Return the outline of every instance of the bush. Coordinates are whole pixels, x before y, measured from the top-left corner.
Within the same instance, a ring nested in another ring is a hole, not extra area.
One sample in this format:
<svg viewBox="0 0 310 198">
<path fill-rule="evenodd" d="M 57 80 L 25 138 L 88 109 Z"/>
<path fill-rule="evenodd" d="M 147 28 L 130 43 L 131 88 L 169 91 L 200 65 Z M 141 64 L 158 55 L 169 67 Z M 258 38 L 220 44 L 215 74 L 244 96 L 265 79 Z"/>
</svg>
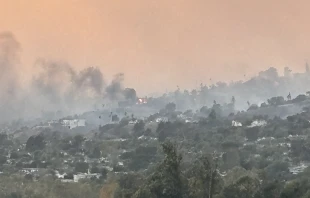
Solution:
<svg viewBox="0 0 310 198">
<path fill-rule="evenodd" d="M 73 180 L 74 178 L 74 177 L 73 173 L 69 173 L 65 175 L 64 174 L 64 179 L 66 179 Z"/>
<path fill-rule="evenodd" d="M 41 150 L 44 149 L 45 145 L 44 139 L 43 135 L 38 135 L 36 136 L 31 136 L 27 141 L 26 146 L 26 150 L 29 151 Z"/>
<path fill-rule="evenodd" d="M 75 172 L 78 173 L 87 173 L 88 171 L 89 166 L 88 163 L 83 162 L 79 162 L 75 164 Z"/>
<path fill-rule="evenodd" d="M 7 158 L 8 157 L 1 155 L 0 155 L 0 165 L 4 164 L 5 162 L 6 164 Z"/>
<path fill-rule="evenodd" d="M 93 173 L 100 173 L 100 169 L 97 167 L 95 166 L 91 168 L 90 172 Z"/>
<path fill-rule="evenodd" d="M 255 110 L 257 110 L 259 108 L 258 105 L 254 104 L 252 104 L 248 109 L 248 111 Z"/>
<path fill-rule="evenodd" d="M 19 156 L 17 152 L 11 152 L 10 157 L 10 159 L 18 159 Z"/>
<path fill-rule="evenodd" d="M 279 97 L 273 97 L 267 100 L 269 105 L 276 106 L 285 104 L 285 101 L 283 97 L 281 96 L 277 96 Z"/>
<path fill-rule="evenodd" d="M 30 174 L 26 174 L 24 178 L 27 180 L 31 180 L 32 181 L 33 180 L 33 176 Z"/>
</svg>

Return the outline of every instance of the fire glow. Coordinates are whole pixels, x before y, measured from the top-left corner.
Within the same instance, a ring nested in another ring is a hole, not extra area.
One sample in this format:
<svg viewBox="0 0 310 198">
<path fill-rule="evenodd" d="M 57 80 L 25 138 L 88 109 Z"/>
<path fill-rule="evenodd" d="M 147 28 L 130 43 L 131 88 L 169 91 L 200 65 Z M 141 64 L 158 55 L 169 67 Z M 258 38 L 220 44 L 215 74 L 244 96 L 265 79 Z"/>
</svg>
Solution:
<svg viewBox="0 0 310 198">
<path fill-rule="evenodd" d="M 147 104 L 147 99 L 145 98 L 139 98 L 136 104 Z"/>
</svg>

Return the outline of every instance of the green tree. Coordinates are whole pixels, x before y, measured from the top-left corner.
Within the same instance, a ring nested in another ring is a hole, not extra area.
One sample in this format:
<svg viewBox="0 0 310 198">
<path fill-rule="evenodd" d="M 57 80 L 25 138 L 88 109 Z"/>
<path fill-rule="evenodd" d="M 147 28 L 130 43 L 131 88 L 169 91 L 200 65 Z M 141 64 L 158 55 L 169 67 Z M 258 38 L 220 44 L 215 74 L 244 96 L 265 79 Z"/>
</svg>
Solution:
<svg viewBox="0 0 310 198">
<path fill-rule="evenodd" d="M 8 135 L 4 133 L 0 133 L 0 145 L 3 145 L 8 138 Z"/>
<path fill-rule="evenodd" d="M 300 198 L 307 193 L 307 192 L 310 188 L 310 183 L 308 178 L 300 178 L 302 179 L 298 179 L 288 182 L 285 186 L 280 196 L 280 198 Z"/>
<path fill-rule="evenodd" d="M 232 184 L 224 188 L 222 193 L 223 197 L 228 198 L 254 198 L 259 192 L 260 183 L 258 179 L 247 175 L 241 177 Z"/>
<path fill-rule="evenodd" d="M 43 135 L 39 134 L 41 135 L 32 136 L 27 140 L 26 145 L 26 150 L 29 151 L 41 150 L 45 148 L 45 143 Z"/>
<path fill-rule="evenodd" d="M 212 198 L 215 194 L 219 193 L 221 179 L 217 171 L 218 171 L 218 165 L 217 160 L 215 160 L 214 156 L 209 156 L 205 155 L 205 156 L 200 157 L 195 163 L 193 167 L 189 169 L 189 175 L 187 175 L 188 179 L 189 191 L 190 197 Z"/>
<path fill-rule="evenodd" d="M 162 146 L 165 157 L 162 163 L 159 164 L 155 171 L 150 177 L 146 185 L 141 187 L 139 191 L 147 192 L 151 192 L 155 197 L 166 198 L 180 198 L 185 197 L 185 186 L 182 179 L 182 174 L 180 168 L 182 157 L 177 151 L 176 146 L 168 141 L 164 143 L 163 142 Z"/>
<path fill-rule="evenodd" d="M 140 120 L 136 123 L 135 124 L 133 128 L 134 135 L 135 137 L 139 137 L 139 136 L 143 135 L 144 130 L 145 126 L 145 124 L 143 120 Z"/>
<path fill-rule="evenodd" d="M 263 187 L 261 189 L 260 197 L 265 198 L 279 198 L 281 194 L 281 192 L 283 188 L 283 184 L 281 182 L 275 181 L 271 181 L 273 182 L 269 182 L 263 185 Z"/>
<path fill-rule="evenodd" d="M 130 173 L 126 174 L 122 174 L 119 179 L 118 182 L 119 185 L 115 193 L 114 198 L 131 198 L 134 194 L 139 188 L 143 183 L 143 179 L 142 179 L 141 175 L 140 175 L 133 173 Z"/>
<path fill-rule="evenodd" d="M 81 135 L 76 135 L 75 137 L 74 135 L 73 142 L 73 146 L 76 148 L 80 148 L 85 140 L 85 138 Z"/>
<path fill-rule="evenodd" d="M 176 109 L 176 104 L 174 103 L 168 103 L 165 108 L 165 111 L 166 109 L 167 113 L 171 113 L 175 111 Z"/>
<path fill-rule="evenodd" d="M 96 158 L 100 158 L 101 154 L 101 151 L 99 147 L 97 145 L 93 150 L 91 156 L 91 157 Z"/>
<path fill-rule="evenodd" d="M 285 176 L 289 174 L 289 164 L 286 162 L 278 161 L 276 161 L 266 167 L 265 170 L 268 178 L 271 179 L 277 179 L 281 180 L 285 179 Z"/>
<path fill-rule="evenodd" d="M 124 88 L 123 94 L 126 100 L 131 100 L 129 101 L 135 102 L 137 99 L 137 97 L 135 89 L 131 88 L 126 88 L 125 90 Z"/>
<path fill-rule="evenodd" d="M 120 119 L 119 119 L 118 115 L 112 115 L 112 122 L 119 122 Z"/>
<path fill-rule="evenodd" d="M 0 155 L 0 165 L 4 164 L 5 162 L 6 164 L 7 158 L 8 157 L 1 155 Z"/>
<path fill-rule="evenodd" d="M 276 106 L 285 104 L 285 99 L 281 96 L 277 96 L 279 97 L 273 97 L 267 100 L 268 104 L 272 106 Z"/>
<path fill-rule="evenodd" d="M 227 141 L 222 143 L 222 147 L 225 152 L 222 156 L 223 162 L 224 162 L 223 167 L 226 170 L 230 169 L 236 166 L 239 166 L 240 164 L 240 156 L 238 148 L 239 144 L 235 142 L 229 141 Z"/>
<path fill-rule="evenodd" d="M 216 117 L 216 112 L 213 108 L 212 110 L 208 117 L 210 120 L 216 120 L 217 116 Z"/>
<path fill-rule="evenodd" d="M 245 132 L 246 138 L 250 141 L 256 141 L 258 138 L 259 131 L 260 127 L 249 127 L 251 128 L 246 128 Z"/>
<path fill-rule="evenodd" d="M 145 188 L 143 187 L 139 189 L 132 197 L 133 198 L 157 198 L 150 190 L 149 188 Z"/>
<path fill-rule="evenodd" d="M 75 165 L 75 172 L 83 173 L 87 173 L 88 171 L 89 166 L 88 163 L 82 162 L 77 162 Z"/>
</svg>

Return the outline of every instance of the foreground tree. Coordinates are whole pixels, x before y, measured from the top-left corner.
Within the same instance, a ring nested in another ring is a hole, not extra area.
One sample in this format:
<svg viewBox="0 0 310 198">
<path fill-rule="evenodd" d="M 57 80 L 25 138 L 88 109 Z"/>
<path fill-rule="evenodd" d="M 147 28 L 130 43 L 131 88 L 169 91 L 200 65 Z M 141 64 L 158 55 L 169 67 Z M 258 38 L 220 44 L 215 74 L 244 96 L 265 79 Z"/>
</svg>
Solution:
<svg viewBox="0 0 310 198">
<path fill-rule="evenodd" d="M 168 141 L 162 144 L 163 151 L 165 155 L 163 162 L 159 165 L 154 173 L 150 177 L 146 185 L 142 187 L 135 193 L 134 198 L 141 198 L 147 195 L 148 197 L 173 198 L 182 198 L 186 196 L 184 185 L 182 181 L 182 175 L 180 168 L 180 164 L 182 159 L 181 155 L 177 153 L 177 150 L 175 145 Z"/>
<path fill-rule="evenodd" d="M 26 150 L 29 151 L 41 150 L 45 148 L 45 143 L 43 135 L 39 134 L 41 135 L 32 136 L 27 140 L 26 145 Z"/>
<path fill-rule="evenodd" d="M 248 175 L 246 175 L 244 176 L 239 178 L 237 181 L 230 185 L 225 187 L 222 193 L 223 197 L 228 198 L 252 198 L 256 197 L 259 192 L 259 184 L 260 186 L 259 180 Z"/>
<path fill-rule="evenodd" d="M 220 185 L 221 181 L 220 177 L 218 173 L 218 164 L 216 158 L 213 156 L 209 156 L 205 155 L 198 159 L 195 163 L 193 167 L 189 170 L 188 175 L 187 175 L 189 179 L 188 183 L 189 187 L 189 191 L 190 197 L 196 198 L 211 198 L 216 194 L 220 192 Z"/>
</svg>

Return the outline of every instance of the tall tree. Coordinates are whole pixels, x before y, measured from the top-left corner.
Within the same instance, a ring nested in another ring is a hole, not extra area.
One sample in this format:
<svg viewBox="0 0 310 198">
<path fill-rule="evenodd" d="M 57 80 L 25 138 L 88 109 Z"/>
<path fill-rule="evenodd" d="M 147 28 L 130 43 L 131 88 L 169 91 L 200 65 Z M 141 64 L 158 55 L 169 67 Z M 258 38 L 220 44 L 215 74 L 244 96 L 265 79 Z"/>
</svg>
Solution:
<svg viewBox="0 0 310 198">
<path fill-rule="evenodd" d="M 152 194 L 152 197 L 169 198 L 183 198 L 185 194 L 184 186 L 182 180 L 182 174 L 180 168 L 180 164 L 183 157 L 177 153 L 176 145 L 168 141 L 164 143 L 163 142 L 162 146 L 165 157 L 163 161 L 157 168 L 155 172 L 150 177 L 147 185 L 140 188 L 140 190 L 136 193 L 141 195 L 142 191 L 144 194 L 147 192 Z M 140 196 L 135 196 L 138 197 Z"/>
<path fill-rule="evenodd" d="M 218 164 L 215 156 L 209 156 L 205 155 L 201 157 L 194 163 L 194 165 L 189 171 L 187 177 L 188 175 L 189 181 L 189 189 L 190 197 L 212 198 L 215 194 L 219 192 L 220 182 L 221 181 L 218 172 Z"/>
</svg>

